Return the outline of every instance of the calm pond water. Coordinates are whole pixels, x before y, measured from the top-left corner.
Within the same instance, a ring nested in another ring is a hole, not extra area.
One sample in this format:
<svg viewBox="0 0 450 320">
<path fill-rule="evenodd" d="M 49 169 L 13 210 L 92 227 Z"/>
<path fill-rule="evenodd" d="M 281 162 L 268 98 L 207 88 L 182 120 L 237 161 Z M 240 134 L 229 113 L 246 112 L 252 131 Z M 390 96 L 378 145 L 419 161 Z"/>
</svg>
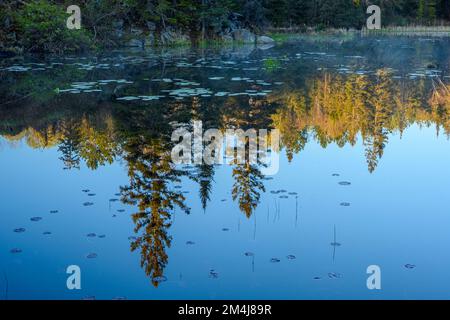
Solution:
<svg viewBox="0 0 450 320">
<path fill-rule="evenodd" d="M 449 39 L 393 38 L 312 39 L 263 48 L 240 47 L 203 50 L 178 49 L 161 51 L 115 51 L 96 56 L 50 57 L 28 57 L 0 61 L 0 84 L 0 299 L 206 299 L 223 298 L 246 299 L 375 299 L 450 298 L 450 217 L 448 193 L 450 181 L 450 45 Z M 281 135 L 280 159 L 279 173 L 265 178 L 257 165 L 209 165 L 175 166 L 171 161 L 171 135 L 175 127 L 201 119 L 204 128 L 280 129 Z M 366 268 L 372 264 L 381 267 L 381 290 L 368 290 Z M 81 266 L 81 290 L 68 290 L 66 268 L 71 265 Z"/>
</svg>

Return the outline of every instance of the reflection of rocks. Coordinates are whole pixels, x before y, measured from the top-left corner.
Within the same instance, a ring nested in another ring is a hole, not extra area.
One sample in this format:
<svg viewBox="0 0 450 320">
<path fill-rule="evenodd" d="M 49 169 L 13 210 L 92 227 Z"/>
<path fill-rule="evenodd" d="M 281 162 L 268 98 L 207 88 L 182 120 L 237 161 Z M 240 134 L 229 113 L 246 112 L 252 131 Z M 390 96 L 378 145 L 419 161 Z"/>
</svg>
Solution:
<svg viewBox="0 0 450 320">
<path fill-rule="evenodd" d="M 270 49 L 274 47 L 274 43 L 272 44 L 258 44 L 257 47 L 259 50 L 266 50 Z"/>
</svg>

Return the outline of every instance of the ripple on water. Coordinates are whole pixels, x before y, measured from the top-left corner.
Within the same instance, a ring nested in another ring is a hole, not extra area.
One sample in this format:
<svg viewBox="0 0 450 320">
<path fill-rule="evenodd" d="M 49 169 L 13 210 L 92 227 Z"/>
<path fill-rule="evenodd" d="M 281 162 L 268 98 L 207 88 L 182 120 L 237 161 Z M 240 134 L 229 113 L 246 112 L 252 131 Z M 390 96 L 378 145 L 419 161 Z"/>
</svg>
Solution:
<svg viewBox="0 0 450 320">
<path fill-rule="evenodd" d="M 404 267 L 408 269 L 414 269 L 416 266 L 417 265 L 411 264 L 405 264 Z"/>
<path fill-rule="evenodd" d="M 287 258 L 289 260 L 295 260 L 296 258 L 296 256 L 294 255 L 288 255 Z"/>
<path fill-rule="evenodd" d="M 33 217 L 29 219 L 34 222 L 38 222 L 42 220 L 42 217 Z"/>
<path fill-rule="evenodd" d="M 95 253 L 90 253 L 85 257 L 89 259 L 94 259 L 98 257 L 99 256 Z"/>
<path fill-rule="evenodd" d="M 24 228 L 17 228 L 13 230 L 15 233 L 22 233 L 26 231 L 26 229 Z"/>
<path fill-rule="evenodd" d="M 343 186 L 347 186 L 351 185 L 351 182 L 346 181 L 342 181 L 338 183 L 339 185 Z"/>
</svg>

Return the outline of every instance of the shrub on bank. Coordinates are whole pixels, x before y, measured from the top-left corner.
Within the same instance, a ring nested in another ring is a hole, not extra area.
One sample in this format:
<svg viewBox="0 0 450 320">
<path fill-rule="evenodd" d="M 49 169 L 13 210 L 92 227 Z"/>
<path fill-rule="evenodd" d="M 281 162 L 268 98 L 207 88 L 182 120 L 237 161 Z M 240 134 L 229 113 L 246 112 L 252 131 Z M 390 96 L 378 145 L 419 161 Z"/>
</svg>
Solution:
<svg viewBox="0 0 450 320">
<path fill-rule="evenodd" d="M 22 7 L 13 15 L 18 41 L 18 45 L 30 52 L 45 52 L 60 53 L 74 51 L 81 51 L 90 47 L 91 43 L 90 37 L 83 29 L 77 30 L 71 30 L 66 27 L 66 21 L 69 16 L 62 7 L 52 4 L 45 0 L 38 0 L 30 3 Z"/>
</svg>

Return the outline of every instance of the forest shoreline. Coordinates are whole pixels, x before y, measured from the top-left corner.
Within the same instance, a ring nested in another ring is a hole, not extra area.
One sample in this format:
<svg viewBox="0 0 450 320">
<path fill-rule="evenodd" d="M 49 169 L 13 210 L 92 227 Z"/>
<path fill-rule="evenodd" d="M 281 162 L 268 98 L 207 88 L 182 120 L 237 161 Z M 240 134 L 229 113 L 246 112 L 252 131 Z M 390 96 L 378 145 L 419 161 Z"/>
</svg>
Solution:
<svg viewBox="0 0 450 320">
<path fill-rule="evenodd" d="M 206 48 L 253 45 L 260 48 L 271 48 L 273 45 L 304 40 L 320 40 L 321 38 L 333 36 L 337 38 L 346 37 L 380 35 L 384 36 L 439 37 L 450 37 L 450 26 L 438 26 L 413 25 L 409 26 L 390 26 L 384 27 L 378 30 L 369 30 L 365 28 L 359 29 L 332 28 L 320 29 L 317 27 L 310 27 L 300 31 L 301 27 L 285 28 L 268 28 L 262 35 L 257 35 L 245 29 L 239 30 L 239 32 L 248 34 L 238 39 L 206 39 L 193 44 L 187 36 L 181 34 L 175 35 L 173 40 L 167 43 L 147 44 L 145 38 L 151 36 L 140 30 L 138 38 L 135 36 L 136 30 L 124 34 L 122 43 L 112 46 L 106 46 L 100 45 L 94 46 L 80 50 L 74 50 L 56 52 L 56 55 L 63 55 L 69 53 L 90 53 L 100 52 L 111 49 L 147 49 L 170 48 L 186 47 L 201 48 Z M 13 45 L 9 47 L 0 47 L 0 58 L 6 58 L 30 54 L 47 55 L 55 55 L 55 52 L 39 51 L 28 51 L 23 47 Z"/>
</svg>

